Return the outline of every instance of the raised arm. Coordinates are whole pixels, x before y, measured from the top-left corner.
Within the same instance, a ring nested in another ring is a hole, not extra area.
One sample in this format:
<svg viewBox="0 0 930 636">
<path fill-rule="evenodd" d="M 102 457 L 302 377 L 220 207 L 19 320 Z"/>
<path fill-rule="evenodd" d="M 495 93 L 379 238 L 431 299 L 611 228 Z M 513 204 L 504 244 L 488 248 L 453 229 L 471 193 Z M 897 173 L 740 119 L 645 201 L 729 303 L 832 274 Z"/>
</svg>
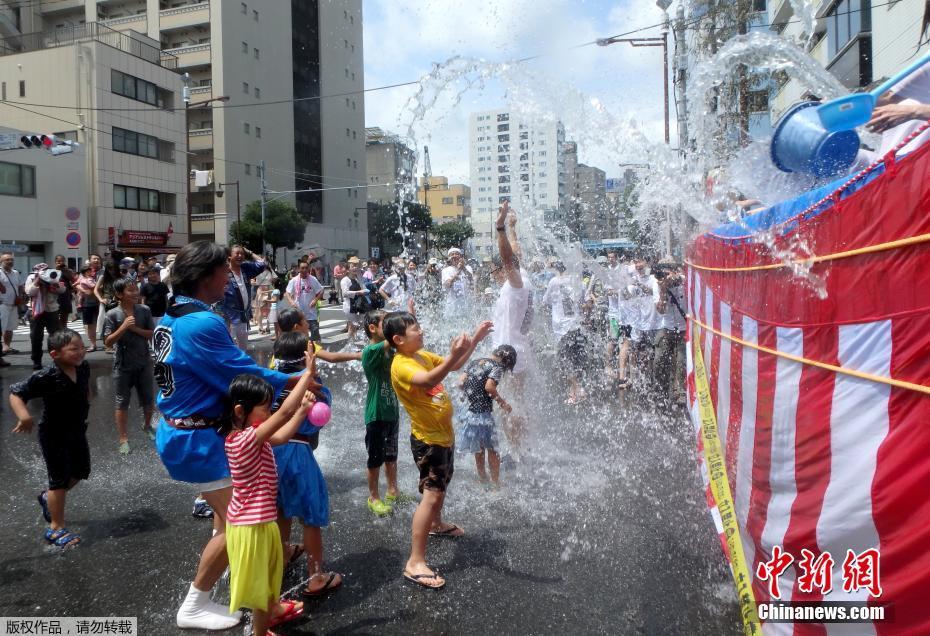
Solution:
<svg viewBox="0 0 930 636">
<path fill-rule="evenodd" d="M 505 273 L 511 286 L 515 288 L 523 288 L 523 282 L 520 274 L 519 267 L 515 265 L 514 250 L 508 235 L 507 221 L 508 213 L 513 214 L 509 208 L 509 202 L 505 201 L 500 208 L 495 227 L 497 238 L 498 248 Z M 513 220 L 515 224 L 516 217 L 514 215 Z"/>
<path fill-rule="evenodd" d="M 302 374 L 291 392 L 277 411 L 269 416 L 256 430 L 256 438 L 258 444 L 268 440 L 280 429 L 285 426 L 298 411 L 301 404 L 306 398 L 306 393 L 311 387 L 311 383 L 315 374 L 315 358 L 312 342 L 305 353 L 305 362 L 307 370 Z"/>
<path fill-rule="evenodd" d="M 464 365 L 473 354 L 478 345 L 483 340 L 490 334 L 493 329 L 493 323 L 490 321 L 483 321 L 478 327 L 471 337 L 466 337 L 466 347 L 460 356 L 455 362 L 452 370 L 458 370 Z"/>
</svg>

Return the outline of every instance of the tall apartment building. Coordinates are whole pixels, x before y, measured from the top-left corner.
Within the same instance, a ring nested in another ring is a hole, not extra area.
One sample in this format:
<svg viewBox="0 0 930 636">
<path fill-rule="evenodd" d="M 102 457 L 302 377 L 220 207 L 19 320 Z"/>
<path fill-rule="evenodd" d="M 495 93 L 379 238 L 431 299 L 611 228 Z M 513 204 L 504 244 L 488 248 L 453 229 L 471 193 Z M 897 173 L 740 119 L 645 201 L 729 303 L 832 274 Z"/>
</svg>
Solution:
<svg viewBox="0 0 930 636">
<path fill-rule="evenodd" d="M 517 210 L 541 210 L 547 220 L 559 215 L 565 204 L 566 191 L 562 149 L 565 138 L 564 128 L 559 121 L 525 121 L 507 109 L 497 109 L 471 114 L 469 122 L 469 145 L 472 198 L 472 224 L 475 230 L 472 246 L 478 255 L 491 254 L 494 248 L 494 221 L 500 204 L 508 199 Z"/>
<path fill-rule="evenodd" d="M 91 22 L 140 38 L 142 33 L 161 45 L 163 57 L 176 61 L 178 73 L 187 74 L 192 87 L 190 107 L 186 111 L 188 135 L 191 170 L 213 170 L 213 183 L 203 188 L 192 184 L 192 238 L 209 238 L 225 243 L 237 214 L 235 196 L 215 197 L 217 184 L 239 182 L 242 208 L 260 196 L 259 163 L 265 161 L 267 189 L 282 193 L 311 219 L 304 242 L 307 248 L 332 258 L 367 250 L 367 218 L 355 208 L 364 207 L 364 193 L 357 186 L 365 183 L 362 23 L 362 0 L 227 0 L 183 1 L 145 0 L 52 0 L 28 3 L 6 17 L 22 33 L 58 34 Z M 176 95 L 173 106 L 183 106 Z"/>
<path fill-rule="evenodd" d="M 34 195 L 53 202 L 63 197 L 49 194 L 48 189 L 69 188 L 78 158 L 85 162 L 80 171 L 86 181 L 80 192 L 85 199 L 78 203 L 69 192 L 69 207 L 80 213 L 80 218 L 66 219 L 64 209 L 54 211 L 45 241 L 58 246 L 66 230 L 86 222 L 86 232 L 69 255 L 84 258 L 91 252 L 105 253 L 114 246 L 134 254 L 173 252 L 188 241 L 185 199 L 186 147 L 182 104 L 182 80 L 177 71 L 177 58 L 161 53 L 158 43 L 139 33 L 115 31 L 98 23 L 51 25 L 52 32 L 18 33 L 36 14 L 23 15 L 27 10 L 38 11 L 40 4 L 34 3 L 0 19 L 0 117 L 5 126 L 26 133 L 52 133 L 80 143 L 80 152 L 62 156 L 37 167 L 37 191 Z M 4 161 L 17 162 L 40 150 L 28 149 L 3 152 Z M 0 233 L 6 240 L 16 237 L 8 232 L 0 213 Z"/>
<path fill-rule="evenodd" d="M 404 198 L 406 192 L 409 188 L 411 196 L 416 166 L 416 153 L 399 136 L 376 127 L 365 128 L 366 145 L 367 201 L 374 203 L 394 203 Z"/>
<path fill-rule="evenodd" d="M 815 2 L 816 12 L 815 34 L 807 48 L 812 57 L 851 90 L 884 80 L 930 49 L 930 42 L 921 36 L 925 7 L 923 0 L 899 0 L 895 2 L 873 2 L 869 0 L 852 0 L 832 1 L 821 0 Z M 803 26 L 794 13 L 790 3 L 770 3 L 768 17 L 773 30 L 788 38 L 799 39 Z M 806 89 L 787 73 L 775 88 L 772 101 L 772 120 L 776 119 L 790 106 L 801 99 Z"/>
<path fill-rule="evenodd" d="M 579 223 L 579 237 L 583 240 L 597 240 L 613 237 L 616 232 L 616 217 L 608 203 L 606 195 L 606 173 L 599 168 L 582 164 L 578 164 L 575 170 L 573 182 L 572 202 L 578 213 Z"/>
<path fill-rule="evenodd" d="M 469 221 L 471 217 L 471 188 L 463 184 L 449 184 L 447 176 L 433 176 L 426 178 L 421 178 L 417 191 L 417 200 L 428 207 L 434 225 L 440 225 L 452 221 Z"/>
</svg>

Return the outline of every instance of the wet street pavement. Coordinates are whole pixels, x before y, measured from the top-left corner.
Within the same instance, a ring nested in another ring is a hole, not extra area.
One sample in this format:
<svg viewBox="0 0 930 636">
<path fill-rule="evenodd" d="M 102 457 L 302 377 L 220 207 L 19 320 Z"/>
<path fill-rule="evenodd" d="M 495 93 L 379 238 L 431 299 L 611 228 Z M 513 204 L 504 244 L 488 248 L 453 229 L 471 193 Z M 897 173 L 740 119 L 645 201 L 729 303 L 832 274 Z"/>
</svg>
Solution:
<svg viewBox="0 0 930 636">
<path fill-rule="evenodd" d="M 414 587 L 400 577 L 408 551 L 413 504 L 398 507 L 392 518 L 374 519 L 366 507 L 363 409 L 365 382 L 359 365 L 320 366 L 335 396 L 333 421 L 323 430 L 317 457 L 329 484 L 332 524 L 324 532 L 327 567 L 345 574 L 344 588 L 307 606 L 307 617 L 280 629 L 281 634 L 324 633 L 471 634 L 503 632 L 522 634 L 737 634 L 741 630 L 731 581 L 703 499 L 690 426 L 683 414 L 661 417 L 594 398 L 578 407 L 564 406 L 556 384 L 545 384 L 534 396 L 532 459 L 504 473 L 505 487 L 492 493 L 477 485 L 473 458 L 458 456 L 444 517 L 466 529 L 461 539 L 430 539 L 428 559 L 447 579 L 446 588 L 435 592 Z M 109 355 L 91 354 L 93 398 L 88 432 L 92 458 L 91 479 L 75 488 L 68 498 L 67 523 L 84 538 L 81 546 L 65 552 L 46 547 L 37 496 L 47 478 L 35 435 L 12 435 L 13 421 L 7 402 L 9 385 L 31 373 L 28 356 L 6 358 L 16 366 L 0 370 L 0 478 L 4 502 L 0 551 L 0 616 L 137 616 L 141 634 L 199 633 L 176 629 L 173 618 L 192 578 L 200 550 L 211 533 L 211 521 L 191 518 L 193 487 L 170 480 L 141 428 L 141 410 L 131 408 L 131 455 L 119 456 L 113 418 Z M 415 494 L 416 472 L 409 450 L 409 420 L 402 420 L 399 467 L 401 489 Z M 296 594 L 306 577 L 305 561 L 286 570 L 284 588 Z M 266 358 L 271 343 L 255 341 L 255 357 Z M 221 581 L 216 598 L 228 599 L 228 581 Z M 243 625 L 226 633 L 244 633 Z"/>
</svg>

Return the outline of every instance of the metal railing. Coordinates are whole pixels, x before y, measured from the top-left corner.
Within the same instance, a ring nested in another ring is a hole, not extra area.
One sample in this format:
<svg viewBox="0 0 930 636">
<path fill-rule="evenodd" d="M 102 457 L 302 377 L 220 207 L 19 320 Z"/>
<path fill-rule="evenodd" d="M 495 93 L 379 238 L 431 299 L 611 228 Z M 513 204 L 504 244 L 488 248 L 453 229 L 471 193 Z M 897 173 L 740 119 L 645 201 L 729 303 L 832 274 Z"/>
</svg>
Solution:
<svg viewBox="0 0 930 636">
<path fill-rule="evenodd" d="M 164 17 L 186 13 L 190 13 L 205 9 L 209 9 L 209 2 L 200 2 L 202 3 L 191 4 L 173 8 L 161 10 L 160 15 Z"/>
<path fill-rule="evenodd" d="M 125 52 L 133 56 L 168 69 L 177 70 L 178 66 L 177 57 L 119 31 L 115 30 L 96 22 L 60 27 L 50 31 L 30 33 L 0 39 L 0 56 L 62 47 L 82 42 L 95 41 Z"/>
</svg>

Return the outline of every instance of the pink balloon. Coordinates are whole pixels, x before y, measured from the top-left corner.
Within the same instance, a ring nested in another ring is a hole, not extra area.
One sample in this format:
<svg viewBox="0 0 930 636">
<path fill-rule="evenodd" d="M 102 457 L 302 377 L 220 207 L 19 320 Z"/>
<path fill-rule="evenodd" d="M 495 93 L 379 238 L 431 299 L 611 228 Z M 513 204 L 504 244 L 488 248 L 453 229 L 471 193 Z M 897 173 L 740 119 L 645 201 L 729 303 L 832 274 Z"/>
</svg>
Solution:
<svg viewBox="0 0 930 636">
<path fill-rule="evenodd" d="M 314 403 L 308 412 L 308 418 L 314 426 L 321 428 L 329 422 L 331 418 L 331 409 L 327 403 L 319 401 Z"/>
</svg>

